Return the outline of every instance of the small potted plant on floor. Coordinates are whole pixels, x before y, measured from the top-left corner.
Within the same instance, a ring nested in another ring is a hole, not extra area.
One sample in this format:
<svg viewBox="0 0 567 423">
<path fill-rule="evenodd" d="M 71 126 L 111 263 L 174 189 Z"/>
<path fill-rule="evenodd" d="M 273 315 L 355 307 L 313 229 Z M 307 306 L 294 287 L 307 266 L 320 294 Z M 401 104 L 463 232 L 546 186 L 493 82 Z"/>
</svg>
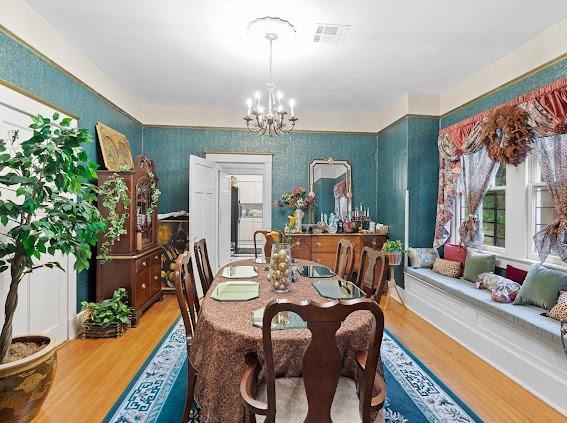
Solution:
<svg viewBox="0 0 567 423">
<path fill-rule="evenodd" d="M 57 261 L 48 261 L 57 252 L 75 257 L 74 267 L 78 271 L 88 268 L 91 255 L 91 247 L 95 245 L 99 234 L 107 225 L 93 203 L 96 199 L 96 187 L 89 182 L 96 178 L 96 164 L 88 160 L 82 144 L 91 141 L 86 129 L 70 128 L 71 118 L 61 119 L 57 113 L 51 119 L 39 116 L 32 118 L 33 137 L 19 144 L 16 131 L 9 141 L 0 140 L 0 186 L 2 190 L 0 201 L 0 272 L 9 272 L 10 283 L 5 304 L 4 320 L 0 336 L 0 422 L 29 422 L 37 414 L 51 387 L 56 366 L 55 338 L 48 336 L 32 336 L 12 337 L 12 325 L 18 301 L 18 287 L 24 276 L 41 267 L 63 269 Z"/>
<path fill-rule="evenodd" d="M 399 265 L 401 262 L 403 252 L 404 254 L 407 250 L 404 248 L 403 244 L 400 240 L 387 240 L 383 245 L 382 250 L 388 258 L 390 265 Z"/>
<path fill-rule="evenodd" d="M 97 303 L 84 301 L 81 303 L 84 314 L 83 327 L 83 338 L 100 338 L 119 337 L 123 335 L 130 325 L 133 309 L 126 304 L 127 293 L 125 288 L 120 288 L 113 292 L 113 297 L 109 299 L 105 299 Z"/>
</svg>

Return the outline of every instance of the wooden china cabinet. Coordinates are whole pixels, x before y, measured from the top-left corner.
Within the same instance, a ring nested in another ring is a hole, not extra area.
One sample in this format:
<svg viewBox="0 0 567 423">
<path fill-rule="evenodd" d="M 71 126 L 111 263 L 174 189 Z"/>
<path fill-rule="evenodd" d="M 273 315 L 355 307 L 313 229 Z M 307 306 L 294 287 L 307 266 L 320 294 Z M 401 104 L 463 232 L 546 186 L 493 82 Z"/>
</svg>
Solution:
<svg viewBox="0 0 567 423">
<path fill-rule="evenodd" d="M 115 290 L 122 287 L 127 289 L 129 297 L 129 303 L 135 310 L 136 318 L 140 316 L 147 308 L 162 297 L 161 286 L 161 257 L 160 248 L 157 242 L 157 207 L 148 213 L 152 199 L 152 183 L 157 187 L 157 178 L 153 162 L 147 156 L 138 156 L 136 160 L 132 171 L 114 171 L 102 170 L 98 171 L 99 187 L 112 177 L 119 177 L 127 184 L 130 201 L 127 218 L 125 224 L 127 232 L 111 247 L 108 262 L 103 262 L 100 252 L 101 239 L 98 246 L 96 296 L 97 301 L 111 297 Z M 108 214 L 108 210 L 102 205 L 103 199 L 99 196 L 99 210 L 105 218 Z M 117 210 L 120 214 L 124 211 L 121 203 Z"/>
</svg>

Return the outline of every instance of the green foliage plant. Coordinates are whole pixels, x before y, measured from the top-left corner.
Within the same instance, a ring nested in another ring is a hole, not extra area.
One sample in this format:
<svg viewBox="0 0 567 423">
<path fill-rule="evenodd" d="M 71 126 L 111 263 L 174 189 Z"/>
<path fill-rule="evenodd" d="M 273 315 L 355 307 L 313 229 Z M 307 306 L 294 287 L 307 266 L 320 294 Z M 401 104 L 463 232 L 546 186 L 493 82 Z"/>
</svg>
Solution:
<svg viewBox="0 0 567 423">
<path fill-rule="evenodd" d="M 149 208 L 148 206 L 147 210 L 147 214 L 150 216 L 157 207 L 159 198 L 161 194 L 160 190 L 157 188 L 157 184 L 155 180 L 155 176 L 152 171 L 148 171 L 147 175 L 149 179 L 150 185 L 150 189 L 151 195 Z"/>
<path fill-rule="evenodd" d="M 86 324 L 104 327 L 107 327 L 114 324 L 131 324 L 130 316 L 132 315 L 133 309 L 126 304 L 127 297 L 127 293 L 124 288 L 120 288 L 114 291 L 112 298 L 103 300 L 99 302 L 89 302 L 85 301 L 81 302 L 82 310 L 85 314 L 84 323 Z"/>
<path fill-rule="evenodd" d="M 99 188 L 100 195 L 103 199 L 102 204 L 108 211 L 107 219 L 108 224 L 103 237 L 103 241 L 100 246 L 101 263 L 106 263 L 110 261 L 109 254 L 112 247 L 122 236 L 127 234 L 127 229 L 125 225 L 129 215 L 128 211 L 130 203 L 129 189 L 124 180 L 117 174 L 112 174 Z"/>
<path fill-rule="evenodd" d="M 408 251 L 404 248 L 403 243 L 399 240 L 388 240 L 383 244 L 382 251 L 388 253 L 404 253 Z"/>
<path fill-rule="evenodd" d="M 5 317 L 0 336 L 0 362 L 4 360 L 12 340 L 12 323 L 18 300 L 18 287 L 25 275 L 43 267 L 63 269 L 57 261 L 45 261 L 44 254 L 53 255 L 58 252 L 75 257 L 74 269 L 80 271 L 88 268 L 91 255 L 91 247 L 97 244 L 98 234 L 105 229 L 106 223 L 95 205 L 97 188 L 90 182 L 97 178 L 96 164 L 88 160 L 83 145 L 92 140 L 85 129 L 71 128 L 71 118 L 61 118 L 56 112 L 51 119 L 34 115 L 30 127 L 33 131 L 31 138 L 18 144 L 16 131 L 8 142 L 0 139 L 0 186 L 4 193 L 0 199 L 0 272 L 10 271 L 10 284 L 5 304 Z"/>
</svg>

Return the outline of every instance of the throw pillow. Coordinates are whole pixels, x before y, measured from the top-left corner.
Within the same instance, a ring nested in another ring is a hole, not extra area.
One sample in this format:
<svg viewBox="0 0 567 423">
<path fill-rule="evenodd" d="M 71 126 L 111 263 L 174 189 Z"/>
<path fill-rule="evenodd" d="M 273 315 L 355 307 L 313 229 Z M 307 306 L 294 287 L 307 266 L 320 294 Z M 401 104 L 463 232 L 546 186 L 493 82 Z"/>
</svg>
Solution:
<svg viewBox="0 0 567 423">
<path fill-rule="evenodd" d="M 478 289 L 486 289 L 492 291 L 494 287 L 500 283 L 510 280 L 502 276 L 496 274 L 492 272 L 485 272 L 480 274 L 477 278 L 475 285 Z"/>
<path fill-rule="evenodd" d="M 432 268 L 434 263 L 437 258 L 439 258 L 439 254 L 437 250 L 433 248 L 408 248 L 408 254 L 413 268 Z"/>
<path fill-rule="evenodd" d="M 548 314 L 552 318 L 561 321 L 567 321 L 567 291 L 561 291 L 561 292 L 556 305 L 552 308 Z"/>
<path fill-rule="evenodd" d="M 495 268 L 495 255 L 474 252 L 468 249 L 465 264 L 463 279 L 473 282 L 475 282 L 480 274 L 484 272 L 494 272 Z"/>
<path fill-rule="evenodd" d="M 491 298 L 495 301 L 501 303 L 509 303 L 513 302 L 516 298 L 522 286 L 516 282 L 512 281 L 508 279 L 506 279 L 499 283 L 492 289 L 491 294 Z"/>
<path fill-rule="evenodd" d="M 527 276 L 517 297 L 514 302 L 515 305 L 530 304 L 549 310 L 557 303 L 559 292 L 567 290 L 567 273 L 549 269 L 539 264 L 535 264 L 531 266 Z"/>
<path fill-rule="evenodd" d="M 462 270 L 465 264 L 467 248 L 463 246 L 454 244 L 445 244 L 444 249 L 444 259 L 446 260 L 459 262 L 462 264 L 461 268 L 461 272 L 458 276 L 462 276 Z"/>
<path fill-rule="evenodd" d="M 435 260 L 433 267 L 433 271 L 437 273 L 442 275 L 456 278 L 460 276 L 462 266 L 460 262 L 455 261 L 451 261 L 439 258 Z"/>
<path fill-rule="evenodd" d="M 510 265 L 507 265 L 506 272 L 506 278 L 507 278 L 518 283 L 522 285 L 528 273 L 527 271 L 514 267 Z"/>
</svg>

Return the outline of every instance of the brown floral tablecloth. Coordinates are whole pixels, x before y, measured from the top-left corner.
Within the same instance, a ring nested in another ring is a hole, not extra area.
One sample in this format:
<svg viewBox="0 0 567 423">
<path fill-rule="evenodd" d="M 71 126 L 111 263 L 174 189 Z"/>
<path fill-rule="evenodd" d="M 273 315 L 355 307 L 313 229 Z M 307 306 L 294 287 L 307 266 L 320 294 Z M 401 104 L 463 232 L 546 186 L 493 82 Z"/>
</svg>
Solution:
<svg viewBox="0 0 567 423">
<path fill-rule="evenodd" d="M 300 277 L 290 292 L 285 294 L 277 294 L 272 292 L 267 278 L 268 272 L 263 269 L 268 265 L 254 264 L 253 260 L 241 260 L 230 265 L 253 265 L 257 267 L 259 276 L 251 279 L 260 283 L 260 297 L 254 300 L 239 302 L 219 302 L 208 297 L 218 283 L 227 280 L 221 276 L 222 268 L 217 274 L 208 295 L 203 301 L 191 352 L 191 360 L 198 373 L 195 398 L 202 409 L 203 420 L 226 423 L 242 421 L 243 409 L 240 398 L 239 385 L 241 376 L 245 368 L 245 354 L 255 351 L 263 363 L 262 329 L 252 325 L 252 312 L 263 307 L 272 299 L 281 298 L 296 300 L 312 300 L 318 302 L 331 301 L 321 297 L 312 286 L 313 279 Z M 308 329 L 274 330 L 272 337 L 276 376 L 300 376 L 303 355 L 311 336 Z M 343 323 L 337 333 L 337 342 L 342 358 L 344 376 L 354 378 L 356 374 L 354 356 L 357 350 L 366 350 L 372 318 L 368 312 L 359 311 L 350 315 Z"/>
</svg>

